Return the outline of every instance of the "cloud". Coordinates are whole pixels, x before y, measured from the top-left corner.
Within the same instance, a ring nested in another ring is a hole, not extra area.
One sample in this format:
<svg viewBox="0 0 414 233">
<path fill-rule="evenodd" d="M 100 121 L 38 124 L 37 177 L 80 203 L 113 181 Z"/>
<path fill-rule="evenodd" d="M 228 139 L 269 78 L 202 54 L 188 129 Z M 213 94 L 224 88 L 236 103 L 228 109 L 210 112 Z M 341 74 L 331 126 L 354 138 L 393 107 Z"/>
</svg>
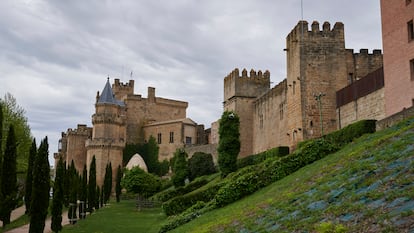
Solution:
<svg viewBox="0 0 414 233">
<path fill-rule="evenodd" d="M 94 0 L 85 2 L 81 0 L 67 1 L 35 0 L 16 1 L 6 0 L 0 2 L 2 13 L 0 19 L 0 97 L 9 91 L 25 110 L 34 135 L 39 138 L 49 135 L 51 154 L 57 150 L 57 141 L 61 132 L 69 128 L 75 128 L 78 123 L 90 125 L 97 91 L 102 91 L 107 77 L 120 79 L 125 83 L 131 78 L 135 80 L 135 92 L 146 96 L 148 86 L 156 87 L 156 96 L 189 102 L 187 116 L 207 127 L 221 116 L 223 96 L 223 78 L 235 68 L 243 69 L 270 70 L 273 86 L 286 77 L 285 37 L 301 18 L 301 1 L 234 0 L 224 1 L 179 0 L 175 1 L 158 0 L 150 1 L 137 0 L 109 1 Z M 338 20 L 345 24 L 346 47 L 357 51 L 361 48 L 381 48 L 381 29 L 379 3 L 375 1 L 303 0 L 303 17 L 308 21 L 318 20 L 321 24 L 328 20 L 332 25 Z"/>
</svg>

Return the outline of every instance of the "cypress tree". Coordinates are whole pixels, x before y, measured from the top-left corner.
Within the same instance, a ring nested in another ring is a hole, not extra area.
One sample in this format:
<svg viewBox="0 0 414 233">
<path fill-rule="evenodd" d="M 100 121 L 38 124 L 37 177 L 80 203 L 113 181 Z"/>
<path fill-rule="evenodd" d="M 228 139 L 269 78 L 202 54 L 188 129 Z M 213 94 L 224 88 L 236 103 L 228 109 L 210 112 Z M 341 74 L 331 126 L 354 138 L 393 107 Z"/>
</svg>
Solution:
<svg viewBox="0 0 414 233">
<path fill-rule="evenodd" d="M 64 168 L 63 185 L 63 189 L 64 205 L 65 207 L 69 207 L 69 203 L 70 183 L 70 178 L 69 171 L 70 169 L 65 160 L 64 164 Z"/>
<path fill-rule="evenodd" d="M 115 191 L 116 193 L 116 201 L 119 202 L 120 202 L 120 197 L 122 188 L 121 185 L 122 173 L 122 169 L 120 165 L 119 165 L 117 170 L 116 183 Z"/>
<path fill-rule="evenodd" d="M 99 186 L 97 184 L 96 189 L 96 191 L 95 196 L 96 194 L 95 203 L 95 210 L 98 210 L 100 208 L 100 204 L 101 190 Z"/>
<path fill-rule="evenodd" d="M 101 188 L 100 197 L 99 201 L 100 200 L 99 206 L 100 204 L 101 209 L 103 207 L 104 203 L 104 192 L 103 188 Z"/>
<path fill-rule="evenodd" d="M 44 231 L 46 217 L 47 215 L 49 203 L 50 177 L 50 170 L 48 156 L 48 140 L 46 136 L 42 141 L 39 147 L 37 155 L 34 163 L 33 172 L 33 181 L 32 196 L 31 209 L 30 211 L 31 215 L 30 222 L 29 233 L 40 233 Z"/>
<path fill-rule="evenodd" d="M 32 145 L 29 152 L 29 157 L 27 174 L 26 178 L 25 189 L 25 198 L 24 198 L 26 209 L 26 214 L 29 214 L 30 216 L 30 207 L 32 194 L 33 176 L 33 168 L 36 155 L 37 151 L 36 142 L 35 137 L 32 142 Z"/>
<path fill-rule="evenodd" d="M 222 115 L 220 120 L 219 131 L 219 144 L 217 149 L 218 153 L 218 163 L 223 177 L 227 176 L 228 174 L 237 170 L 237 158 L 240 151 L 240 142 L 239 135 L 240 137 L 239 129 L 240 123 L 239 118 L 234 112 L 225 111 Z"/>
<path fill-rule="evenodd" d="M 68 174 L 70 187 L 69 196 L 69 204 L 68 217 L 70 221 L 72 224 L 76 223 L 77 217 L 77 197 L 79 188 L 78 183 L 79 177 L 78 179 L 78 174 L 75 167 L 74 163 L 73 159 L 68 169 Z"/>
<path fill-rule="evenodd" d="M 63 194 L 63 186 L 64 164 L 62 160 L 63 159 L 59 159 L 56 170 L 56 175 L 54 184 L 53 189 L 53 193 L 52 210 L 51 208 L 52 215 L 51 224 L 51 228 L 53 232 L 57 232 L 61 231 L 62 227 L 62 216 Z"/>
<path fill-rule="evenodd" d="M 17 184 L 16 167 L 17 147 L 14 129 L 14 125 L 10 125 L 4 154 L 4 158 L 2 171 L 1 178 L 2 182 L 1 185 L 1 189 L 3 198 L 2 203 L 0 210 L 0 218 L 3 222 L 3 227 L 10 223 L 10 218 L 11 212 L 15 207 L 17 203 L 17 199 L 16 198 L 18 189 Z"/>
<path fill-rule="evenodd" d="M 2 146 L 3 126 L 3 105 L 0 101 L 0 209 L 1 209 L 3 197 L 2 196 L 1 182 L 2 178 L 1 179 L 2 169 L 2 161 L 3 159 Z"/>
<path fill-rule="evenodd" d="M 103 190 L 103 201 L 105 205 L 109 200 L 111 194 L 112 188 L 112 167 L 110 162 L 109 164 L 107 164 L 105 175 Z"/>
<path fill-rule="evenodd" d="M 95 202 L 96 197 L 96 160 L 94 155 L 93 157 L 90 166 L 89 170 L 89 174 L 88 193 L 88 209 L 92 214 L 96 201 Z"/>
<path fill-rule="evenodd" d="M 80 201 L 79 212 L 79 218 L 84 219 L 85 217 L 86 206 L 87 200 L 87 184 L 88 186 L 87 179 L 87 170 L 86 165 L 85 163 L 83 170 L 80 183 L 79 199 L 81 202 Z"/>
</svg>

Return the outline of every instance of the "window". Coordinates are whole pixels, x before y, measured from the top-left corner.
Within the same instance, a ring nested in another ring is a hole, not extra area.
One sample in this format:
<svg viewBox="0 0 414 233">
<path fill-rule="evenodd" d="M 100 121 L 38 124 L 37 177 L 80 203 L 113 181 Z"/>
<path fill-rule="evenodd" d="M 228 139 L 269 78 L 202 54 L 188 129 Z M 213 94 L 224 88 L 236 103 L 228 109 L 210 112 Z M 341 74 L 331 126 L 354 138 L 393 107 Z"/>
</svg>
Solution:
<svg viewBox="0 0 414 233">
<path fill-rule="evenodd" d="M 174 132 L 170 132 L 170 136 L 169 143 L 174 143 Z"/>
<path fill-rule="evenodd" d="M 263 114 L 261 114 L 260 113 L 259 118 L 260 129 L 263 129 Z"/>
<path fill-rule="evenodd" d="M 414 59 L 411 59 L 410 62 L 410 67 L 411 81 L 414 81 Z"/>
<path fill-rule="evenodd" d="M 158 144 L 161 144 L 162 142 L 161 138 L 162 140 L 162 135 L 163 134 L 159 133 L 157 135 L 157 140 Z"/>
<path fill-rule="evenodd" d="M 192 138 L 190 137 L 186 137 L 186 145 L 191 145 L 192 143 Z"/>
<path fill-rule="evenodd" d="M 348 76 L 348 85 L 353 83 L 354 79 L 353 77 L 353 73 L 349 73 Z"/>
<path fill-rule="evenodd" d="M 410 20 L 407 24 L 408 38 L 408 40 L 409 42 L 414 40 L 414 24 L 412 19 L 411 22 Z"/>
<path fill-rule="evenodd" d="M 409 5 L 412 1 L 413 0 L 406 0 L 406 5 Z"/>
</svg>

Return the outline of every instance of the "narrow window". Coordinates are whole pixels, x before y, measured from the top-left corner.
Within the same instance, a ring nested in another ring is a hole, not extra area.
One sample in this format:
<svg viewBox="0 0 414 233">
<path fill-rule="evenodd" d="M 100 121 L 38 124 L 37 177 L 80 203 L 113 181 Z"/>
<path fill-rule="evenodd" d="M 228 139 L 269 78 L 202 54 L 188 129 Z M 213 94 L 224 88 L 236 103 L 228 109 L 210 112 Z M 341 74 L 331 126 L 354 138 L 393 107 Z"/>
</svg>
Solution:
<svg viewBox="0 0 414 233">
<path fill-rule="evenodd" d="M 157 136 L 157 140 L 158 144 L 161 144 L 162 142 L 161 138 L 162 140 L 162 137 L 161 133 L 158 133 Z"/>
<path fill-rule="evenodd" d="M 293 81 L 293 94 L 295 94 L 295 91 L 296 87 L 295 89 L 296 83 L 296 81 Z"/>
<path fill-rule="evenodd" d="M 353 83 L 353 79 L 354 81 L 353 77 L 353 73 L 349 73 L 348 76 L 348 85 Z"/>
<path fill-rule="evenodd" d="M 408 40 L 409 42 L 414 40 L 414 24 L 412 19 L 411 22 L 410 20 L 407 24 L 408 38 Z"/>
<path fill-rule="evenodd" d="M 406 0 L 406 5 L 409 5 L 412 1 L 413 0 Z"/>
<path fill-rule="evenodd" d="M 263 114 L 261 114 L 260 113 L 259 118 L 260 129 L 263 129 Z"/>
<path fill-rule="evenodd" d="M 186 145 L 191 145 L 192 141 L 192 138 L 190 137 L 186 137 Z"/>
<path fill-rule="evenodd" d="M 414 81 L 414 59 L 411 59 L 410 62 L 410 69 L 411 81 Z"/>
<path fill-rule="evenodd" d="M 170 138 L 169 143 L 174 143 L 174 132 L 170 132 Z"/>
</svg>

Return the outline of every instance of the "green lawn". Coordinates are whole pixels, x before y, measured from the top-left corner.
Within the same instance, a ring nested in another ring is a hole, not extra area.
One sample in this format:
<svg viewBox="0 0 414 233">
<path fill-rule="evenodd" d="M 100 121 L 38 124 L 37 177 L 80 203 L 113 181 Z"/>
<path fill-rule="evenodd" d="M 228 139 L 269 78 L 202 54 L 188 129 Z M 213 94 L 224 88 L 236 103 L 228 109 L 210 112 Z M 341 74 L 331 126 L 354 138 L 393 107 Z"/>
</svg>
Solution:
<svg viewBox="0 0 414 233">
<path fill-rule="evenodd" d="M 88 215 L 86 219 L 80 221 L 74 225 L 69 225 L 64 227 L 62 233 L 73 232 L 79 233 L 83 232 L 88 233 L 129 233 L 133 232 L 152 233 L 157 233 L 161 225 L 167 219 L 160 208 L 150 209 L 139 211 L 135 208 L 135 200 L 128 200 L 117 203 L 113 203 L 93 213 L 92 215 Z"/>
</svg>

